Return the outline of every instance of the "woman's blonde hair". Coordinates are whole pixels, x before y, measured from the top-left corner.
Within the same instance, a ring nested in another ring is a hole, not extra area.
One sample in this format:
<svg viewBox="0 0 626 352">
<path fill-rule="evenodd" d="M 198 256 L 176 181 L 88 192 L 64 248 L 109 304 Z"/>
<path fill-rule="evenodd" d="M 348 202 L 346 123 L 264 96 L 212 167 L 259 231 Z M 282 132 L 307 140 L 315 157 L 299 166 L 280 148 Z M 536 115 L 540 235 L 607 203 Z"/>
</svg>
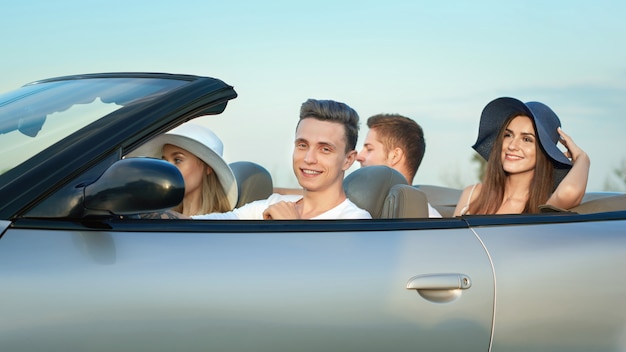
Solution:
<svg viewBox="0 0 626 352">
<path fill-rule="evenodd" d="M 232 208 L 223 187 L 220 182 L 215 172 L 205 173 L 208 167 L 206 163 L 203 162 L 205 177 L 203 176 L 201 196 L 201 204 L 196 215 L 207 214 L 215 212 L 229 212 Z M 182 203 L 173 209 L 173 210 L 183 214 L 183 205 Z"/>
</svg>

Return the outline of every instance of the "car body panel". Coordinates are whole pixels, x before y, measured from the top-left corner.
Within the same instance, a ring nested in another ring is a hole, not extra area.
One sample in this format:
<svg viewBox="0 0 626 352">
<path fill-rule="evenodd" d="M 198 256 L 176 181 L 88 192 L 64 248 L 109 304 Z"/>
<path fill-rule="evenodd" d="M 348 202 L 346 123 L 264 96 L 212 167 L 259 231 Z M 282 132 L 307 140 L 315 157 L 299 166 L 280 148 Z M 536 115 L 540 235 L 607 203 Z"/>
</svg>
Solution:
<svg viewBox="0 0 626 352">
<path fill-rule="evenodd" d="M 9 226 L 12 223 L 9 221 L 0 220 L 0 238 L 4 232 Z"/>
<path fill-rule="evenodd" d="M 0 242 L 0 280 L 5 288 L 0 293 L 0 302 L 4 302 L 2 334 L 3 345 L 15 350 L 118 350 L 132 345 L 135 349 L 156 351 L 172 349 L 238 351 L 246 349 L 261 351 L 291 350 L 314 351 L 322 350 L 399 351 L 419 346 L 436 351 L 452 350 L 483 351 L 488 349 L 492 323 L 493 277 L 487 255 L 474 234 L 468 228 L 392 231 L 329 231 L 307 232 L 304 224 L 299 230 L 272 232 L 281 226 L 275 223 L 261 233 L 249 232 L 249 226 L 222 224 L 228 231 L 212 233 L 210 222 L 204 232 L 132 231 L 54 231 L 31 229 L 9 229 Z M 472 279 L 472 286 L 450 303 L 432 303 L 406 287 L 407 281 L 414 275 L 436 273 L 463 272 Z M 24 255 L 25 249 L 37 255 Z"/>
<path fill-rule="evenodd" d="M 495 268 L 496 284 L 496 312 L 493 351 L 520 351 L 539 350 L 562 351 L 622 351 L 626 346 L 626 281 L 622 278 L 626 264 L 626 221 L 616 221 L 607 222 L 591 221 L 578 223 L 540 224 L 521 226 L 487 226 L 474 229 L 489 250 Z"/>
</svg>

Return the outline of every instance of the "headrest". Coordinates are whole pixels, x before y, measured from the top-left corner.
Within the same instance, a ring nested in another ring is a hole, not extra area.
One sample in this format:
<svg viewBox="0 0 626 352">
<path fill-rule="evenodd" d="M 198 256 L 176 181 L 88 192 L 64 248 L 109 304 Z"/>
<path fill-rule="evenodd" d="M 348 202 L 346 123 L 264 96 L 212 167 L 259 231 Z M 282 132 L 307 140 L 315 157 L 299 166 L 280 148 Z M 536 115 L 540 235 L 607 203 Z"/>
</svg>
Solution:
<svg viewBox="0 0 626 352">
<path fill-rule="evenodd" d="M 429 216 L 428 201 L 425 193 L 412 186 L 403 184 L 398 184 L 393 186 L 392 186 L 385 200 L 381 217 L 384 218 L 428 218 Z"/>
<path fill-rule="evenodd" d="M 396 170 L 386 166 L 379 165 L 373 166 L 362 167 L 352 172 L 345 177 L 343 184 L 346 195 L 354 204 L 361 208 L 366 210 L 371 214 L 372 218 L 381 218 L 385 202 L 390 190 L 394 185 L 401 184 L 408 185 L 404 176 Z"/>
<path fill-rule="evenodd" d="M 273 184 L 271 174 L 262 166 L 253 162 L 245 161 L 240 161 L 229 164 L 235 176 L 237 183 L 239 196 L 236 207 L 240 207 L 255 200 L 267 199 L 273 192 Z"/>
</svg>

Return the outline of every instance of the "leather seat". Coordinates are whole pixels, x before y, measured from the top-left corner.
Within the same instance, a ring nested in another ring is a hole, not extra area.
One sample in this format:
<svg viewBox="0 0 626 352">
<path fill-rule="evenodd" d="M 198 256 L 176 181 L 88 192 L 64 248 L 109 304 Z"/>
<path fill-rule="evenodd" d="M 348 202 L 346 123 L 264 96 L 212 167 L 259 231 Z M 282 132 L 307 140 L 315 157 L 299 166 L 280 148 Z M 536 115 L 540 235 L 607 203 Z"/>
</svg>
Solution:
<svg viewBox="0 0 626 352">
<path fill-rule="evenodd" d="M 416 188 L 409 185 L 403 175 L 396 170 L 386 166 L 370 166 L 357 169 L 344 178 L 344 189 L 348 198 L 359 207 L 368 211 L 373 218 L 428 218 L 428 213 L 427 199 L 425 194 Z"/>
<path fill-rule="evenodd" d="M 240 207 L 255 200 L 267 199 L 273 192 L 273 184 L 271 174 L 262 166 L 256 163 L 247 161 L 237 161 L 229 164 L 235 176 L 237 183 L 239 197 L 235 207 Z"/>
<path fill-rule="evenodd" d="M 382 213 L 380 218 L 428 218 L 429 216 L 427 195 L 418 189 L 408 185 L 398 184 L 393 186 L 392 186 L 385 200 Z"/>
</svg>

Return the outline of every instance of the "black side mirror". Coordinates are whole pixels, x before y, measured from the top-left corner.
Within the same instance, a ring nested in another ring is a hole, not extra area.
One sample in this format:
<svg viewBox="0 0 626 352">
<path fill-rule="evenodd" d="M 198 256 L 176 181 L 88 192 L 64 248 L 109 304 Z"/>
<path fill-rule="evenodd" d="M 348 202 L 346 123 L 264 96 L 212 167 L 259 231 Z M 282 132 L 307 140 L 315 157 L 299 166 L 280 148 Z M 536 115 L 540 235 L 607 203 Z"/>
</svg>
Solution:
<svg viewBox="0 0 626 352">
<path fill-rule="evenodd" d="M 165 161 L 151 158 L 130 158 L 117 161 L 112 165 L 94 182 L 84 187 L 84 215 L 129 215 L 141 213 L 159 211 L 169 209 L 179 204 L 184 196 L 184 180 L 178 169 L 173 165 Z"/>
</svg>

